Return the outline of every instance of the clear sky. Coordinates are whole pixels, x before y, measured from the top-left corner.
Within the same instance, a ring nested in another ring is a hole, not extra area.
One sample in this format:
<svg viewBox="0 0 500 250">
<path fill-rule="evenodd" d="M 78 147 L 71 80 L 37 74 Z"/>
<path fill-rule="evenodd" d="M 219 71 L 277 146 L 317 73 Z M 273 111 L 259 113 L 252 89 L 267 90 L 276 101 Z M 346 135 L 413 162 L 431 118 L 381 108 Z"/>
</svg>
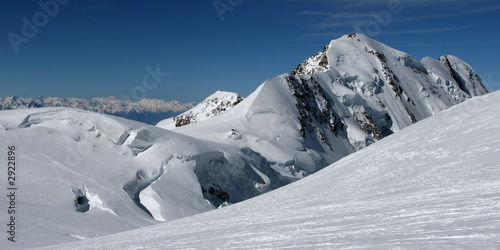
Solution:
<svg viewBox="0 0 500 250">
<path fill-rule="evenodd" d="M 199 101 L 217 90 L 235 91 L 246 97 L 267 79 L 291 71 L 303 60 L 319 51 L 331 40 L 353 31 L 362 32 L 389 46 L 408 53 L 419 60 L 426 56 L 437 58 L 444 54 L 455 55 L 469 63 L 482 77 L 487 89 L 500 90 L 500 1 L 468 0 L 255 0 L 150 0 L 141 1 L 121 0 L 43 0 L 39 1 L 17 0 L 0 0 L 0 97 L 16 95 L 23 97 L 36 97 L 43 96 L 88 98 L 109 96 L 189 101 Z"/>
</svg>

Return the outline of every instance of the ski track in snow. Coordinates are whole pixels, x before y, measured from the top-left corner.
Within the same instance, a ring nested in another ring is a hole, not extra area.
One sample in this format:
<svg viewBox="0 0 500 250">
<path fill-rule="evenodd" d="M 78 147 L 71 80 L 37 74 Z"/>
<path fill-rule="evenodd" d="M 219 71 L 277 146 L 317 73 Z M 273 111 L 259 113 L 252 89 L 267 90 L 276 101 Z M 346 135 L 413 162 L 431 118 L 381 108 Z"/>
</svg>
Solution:
<svg viewBox="0 0 500 250">
<path fill-rule="evenodd" d="M 304 179 L 258 197 L 221 209 L 149 227 L 71 244 L 50 247 L 50 249 L 140 249 L 239 249 L 292 248 L 296 249 L 313 248 L 347 249 L 372 248 L 380 249 L 409 248 L 497 249 L 500 245 L 500 91 L 483 97 L 473 99 L 407 128 Z"/>
</svg>

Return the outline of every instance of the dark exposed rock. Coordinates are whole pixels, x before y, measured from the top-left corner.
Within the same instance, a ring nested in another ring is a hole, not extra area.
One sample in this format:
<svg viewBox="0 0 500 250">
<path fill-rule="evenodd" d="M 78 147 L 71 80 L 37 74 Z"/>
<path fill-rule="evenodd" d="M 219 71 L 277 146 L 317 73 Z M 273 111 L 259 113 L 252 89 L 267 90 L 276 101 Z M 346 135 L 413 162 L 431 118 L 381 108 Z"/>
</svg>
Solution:
<svg viewBox="0 0 500 250">
<path fill-rule="evenodd" d="M 445 58 L 442 61 L 450 73 L 452 77 L 456 82 L 461 90 L 465 92 L 470 95 L 470 93 L 468 89 L 466 88 L 464 83 L 463 82 L 463 81 L 457 72 L 453 69 L 447 56 L 446 55 L 441 58 Z"/>
<path fill-rule="evenodd" d="M 288 75 L 286 79 L 289 88 L 294 98 L 296 103 L 295 105 L 299 113 L 298 119 L 301 126 L 299 130 L 302 137 L 306 138 L 308 134 L 315 133 L 322 142 L 332 149 L 325 135 L 315 124 L 326 125 L 331 133 L 337 137 L 339 131 L 344 128 L 344 125 L 339 117 L 333 112 L 335 109 L 323 89 L 316 80 L 312 77 L 306 80 L 296 76 Z"/>
<path fill-rule="evenodd" d="M 384 54 L 375 51 L 371 51 L 366 48 L 365 46 L 365 51 L 376 56 L 380 62 L 386 79 L 394 92 L 398 101 L 400 102 L 404 109 L 406 113 L 412 122 L 412 123 L 416 123 L 417 121 L 414 114 L 408 108 L 403 100 L 402 96 L 403 94 L 407 96 L 404 92 L 399 83 L 399 79 L 397 77 L 387 65 L 386 62 L 387 60 Z M 413 102 L 408 98 L 410 97 L 407 97 L 407 102 Z"/>
<path fill-rule="evenodd" d="M 221 113 L 226 111 L 231 108 L 240 103 L 244 99 L 240 95 L 236 94 L 236 100 L 224 100 L 220 98 L 216 98 L 208 99 L 199 104 L 204 106 L 201 109 L 202 115 L 204 111 L 204 117 L 213 117 L 218 115 Z M 198 122 L 198 115 L 191 110 L 187 113 L 182 114 L 173 118 L 174 123 L 175 127 L 179 127 Z M 215 107 L 208 111 L 207 112 L 208 107 Z"/>
<path fill-rule="evenodd" d="M 303 62 L 299 64 L 295 70 L 290 73 L 293 75 L 309 75 L 325 71 L 328 69 L 329 65 L 327 54 L 328 48 L 329 50 L 329 45 L 326 45 L 323 49 L 323 50 L 317 53 Z"/>
</svg>

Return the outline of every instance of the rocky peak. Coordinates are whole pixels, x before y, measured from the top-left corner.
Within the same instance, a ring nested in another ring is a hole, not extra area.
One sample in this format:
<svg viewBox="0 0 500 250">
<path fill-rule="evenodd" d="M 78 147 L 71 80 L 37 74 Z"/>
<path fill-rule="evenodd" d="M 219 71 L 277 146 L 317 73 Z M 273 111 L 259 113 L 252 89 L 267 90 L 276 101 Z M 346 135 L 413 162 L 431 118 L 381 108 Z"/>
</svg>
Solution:
<svg viewBox="0 0 500 250">
<path fill-rule="evenodd" d="M 329 49 L 329 45 L 326 45 L 321 51 L 310 57 L 303 62 L 299 64 L 295 70 L 290 73 L 293 75 L 310 75 L 328 70 L 329 66 L 328 58 L 327 56 L 327 52 Z"/>
<path fill-rule="evenodd" d="M 158 126 L 163 128 L 170 129 L 183 126 L 205 120 L 209 118 L 214 117 L 230 109 L 242 101 L 243 99 L 239 94 L 230 92 L 218 91 L 208 97 L 196 106 L 189 110 L 175 117 L 164 120 L 159 123 L 158 122 Z"/>
</svg>

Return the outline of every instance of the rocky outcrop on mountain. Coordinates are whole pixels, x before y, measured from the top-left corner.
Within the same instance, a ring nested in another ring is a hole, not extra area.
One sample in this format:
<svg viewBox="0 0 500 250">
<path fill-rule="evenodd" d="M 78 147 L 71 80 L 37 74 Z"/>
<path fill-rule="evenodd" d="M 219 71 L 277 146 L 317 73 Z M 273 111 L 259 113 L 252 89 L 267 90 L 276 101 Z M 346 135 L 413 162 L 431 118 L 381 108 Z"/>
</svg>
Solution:
<svg viewBox="0 0 500 250">
<path fill-rule="evenodd" d="M 324 49 L 300 64 L 299 64 L 295 70 L 290 73 L 293 75 L 309 75 L 322 72 L 328 70 L 329 66 L 329 60 L 328 62 L 327 52 L 329 49 L 329 45 L 328 45 L 324 47 Z"/>
<path fill-rule="evenodd" d="M 170 129 L 183 126 L 205 120 L 218 115 L 230 109 L 242 101 L 244 99 L 236 93 L 220 91 L 217 91 L 198 104 L 198 105 L 187 111 L 175 117 L 161 121 L 158 125 L 163 128 Z"/>
</svg>

